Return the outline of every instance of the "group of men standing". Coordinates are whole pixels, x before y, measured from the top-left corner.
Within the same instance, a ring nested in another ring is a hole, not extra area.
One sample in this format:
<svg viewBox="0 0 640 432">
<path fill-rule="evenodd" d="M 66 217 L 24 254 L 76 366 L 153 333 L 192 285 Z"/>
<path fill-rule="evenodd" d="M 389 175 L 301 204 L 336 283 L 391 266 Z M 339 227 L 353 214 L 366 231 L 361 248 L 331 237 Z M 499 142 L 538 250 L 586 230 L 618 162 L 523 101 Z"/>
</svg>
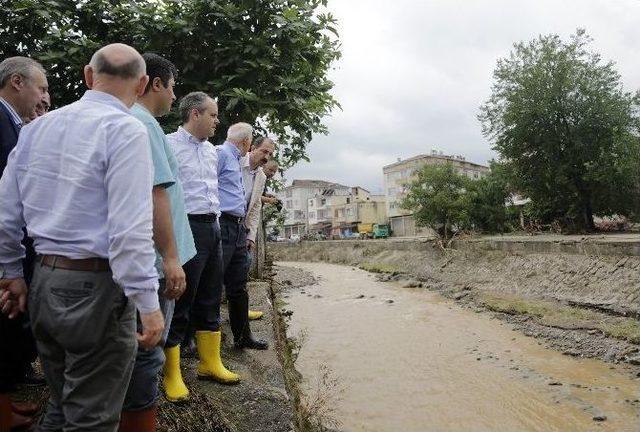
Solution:
<svg viewBox="0 0 640 432">
<path fill-rule="evenodd" d="M 235 348 L 267 349 L 267 342 L 253 337 L 248 320 L 261 314 L 250 310 L 247 290 L 248 268 L 260 217 L 266 177 L 261 167 L 270 162 L 275 148 L 273 141 L 259 136 L 253 144 L 253 128 L 247 122 L 230 125 L 225 143 L 214 147 L 209 141 L 219 123 L 217 102 L 204 92 L 191 92 L 181 99 L 179 108 L 182 124 L 177 131 L 165 136 L 157 120 L 171 110 L 177 70 L 169 60 L 150 52 L 141 56 L 134 48 L 116 43 L 99 49 L 83 71 L 88 90 L 79 101 L 37 118 L 36 105 L 49 102 L 45 71 L 33 60 L 15 57 L 0 63 L 0 302 L 3 315 L 0 322 L 0 432 L 30 424 L 32 411 L 8 399 L 18 369 L 33 359 L 23 354 L 21 334 L 29 321 L 51 397 L 36 430 L 47 431 L 155 431 L 160 371 L 167 400 L 180 403 L 189 397 L 180 366 L 180 346 L 194 336 L 198 355 L 197 377 L 236 385 L 242 377 L 224 367 L 221 355 L 220 307 L 225 290 Z M 25 261 L 25 243 L 33 261 Z"/>
</svg>

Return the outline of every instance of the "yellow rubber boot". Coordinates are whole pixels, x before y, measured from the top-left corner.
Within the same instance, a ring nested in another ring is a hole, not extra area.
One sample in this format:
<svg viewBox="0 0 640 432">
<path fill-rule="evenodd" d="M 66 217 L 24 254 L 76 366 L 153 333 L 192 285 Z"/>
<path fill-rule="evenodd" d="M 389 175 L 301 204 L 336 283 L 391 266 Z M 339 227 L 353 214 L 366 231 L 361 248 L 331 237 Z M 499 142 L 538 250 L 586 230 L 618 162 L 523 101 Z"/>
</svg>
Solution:
<svg viewBox="0 0 640 432">
<path fill-rule="evenodd" d="M 166 359 L 164 367 L 163 378 L 163 384 L 166 398 L 171 402 L 179 402 L 187 400 L 189 396 L 189 391 L 183 380 L 180 367 L 180 345 L 173 347 L 164 349 Z"/>
<path fill-rule="evenodd" d="M 262 318 L 263 314 L 263 312 L 261 311 L 257 311 L 249 310 L 248 313 L 248 319 L 251 320 L 257 320 Z"/>
<path fill-rule="evenodd" d="M 240 382 L 240 376 L 226 369 L 222 362 L 220 355 L 221 339 L 221 332 L 205 331 L 196 331 L 196 341 L 199 358 L 197 372 L 198 378 L 209 379 L 225 384 L 236 384 Z"/>
</svg>

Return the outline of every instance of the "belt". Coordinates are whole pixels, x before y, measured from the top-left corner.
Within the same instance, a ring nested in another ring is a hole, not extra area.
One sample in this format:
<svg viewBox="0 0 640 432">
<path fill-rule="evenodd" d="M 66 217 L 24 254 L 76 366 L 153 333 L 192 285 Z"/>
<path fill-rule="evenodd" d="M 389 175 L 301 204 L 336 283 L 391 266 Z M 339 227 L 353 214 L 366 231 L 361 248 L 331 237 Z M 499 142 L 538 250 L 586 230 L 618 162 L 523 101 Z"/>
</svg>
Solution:
<svg viewBox="0 0 640 432">
<path fill-rule="evenodd" d="M 243 223 L 245 217 L 241 217 L 230 214 L 231 213 L 222 212 L 221 217 L 221 219 L 224 219 L 230 221 L 239 225 Z"/>
<path fill-rule="evenodd" d="M 191 221 L 206 223 L 213 223 L 217 220 L 217 215 L 214 213 L 210 214 L 188 214 L 188 219 Z"/>
<path fill-rule="evenodd" d="M 109 261 L 104 258 L 69 259 L 63 256 L 51 255 L 39 255 L 38 260 L 41 264 L 49 267 L 69 270 L 80 271 L 97 272 L 110 271 Z"/>
</svg>

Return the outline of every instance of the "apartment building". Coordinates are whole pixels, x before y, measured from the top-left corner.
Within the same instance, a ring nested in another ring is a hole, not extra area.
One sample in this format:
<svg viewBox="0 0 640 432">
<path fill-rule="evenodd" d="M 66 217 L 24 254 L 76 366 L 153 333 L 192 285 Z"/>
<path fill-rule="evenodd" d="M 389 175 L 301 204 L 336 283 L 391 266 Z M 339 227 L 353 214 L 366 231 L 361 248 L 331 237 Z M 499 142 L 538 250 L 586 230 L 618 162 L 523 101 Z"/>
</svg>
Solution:
<svg viewBox="0 0 640 432">
<path fill-rule="evenodd" d="M 333 217 L 331 235 L 334 238 L 338 238 L 348 236 L 358 231 L 357 224 L 387 224 L 387 219 L 386 208 L 384 195 L 373 195 L 365 189 L 358 187 L 353 187 L 349 196 L 343 197 L 343 201 L 335 202 L 332 207 Z"/>
<path fill-rule="evenodd" d="M 302 235 L 309 231 L 310 224 L 315 225 L 322 221 L 326 220 L 330 206 L 331 197 L 341 194 L 351 188 L 335 183 L 319 180 L 294 180 L 291 185 L 286 187 L 281 191 L 277 195 L 283 203 L 286 214 L 282 234 L 285 238 L 289 238 L 293 235 Z M 309 209 L 310 201 L 313 210 Z"/>
<path fill-rule="evenodd" d="M 446 155 L 433 149 L 429 155 L 422 154 L 403 160 L 399 159 L 394 163 L 383 167 L 385 198 L 386 196 L 386 209 L 393 236 L 411 236 L 427 234 L 428 230 L 416 227 L 415 222 L 410 211 L 401 208 L 400 203 L 406 192 L 407 186 L 415 177 L 414 173 L 426 164 L 433 165 L 451 163 L 459 173 L 473 179 L 479 179 L 488 174 L 490 169 L 486 166 L 467 161 L 463 156 L 455 155 Z"/>
</svg>

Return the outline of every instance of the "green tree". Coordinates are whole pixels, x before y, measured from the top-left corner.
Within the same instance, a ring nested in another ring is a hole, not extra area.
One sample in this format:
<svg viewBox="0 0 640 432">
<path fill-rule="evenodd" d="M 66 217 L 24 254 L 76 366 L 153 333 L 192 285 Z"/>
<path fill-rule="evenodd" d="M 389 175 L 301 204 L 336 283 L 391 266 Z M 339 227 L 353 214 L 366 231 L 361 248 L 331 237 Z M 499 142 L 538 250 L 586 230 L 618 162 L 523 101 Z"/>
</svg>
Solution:
<svg viewBox="0 0 640 432">
<path fill-rule="evenodd" d="M 280 164 L 285 168 L 300 159 L 306 159 L 305 147 L 315 133 L 327 133 L 321 119 L 339 105 L 329 92 L 334 84 L 326 77 L 331 65 L 340 56 L 334 18 L 326 10 L 326 0 L 132 0 L 126 1 L 104 0 L 0 0 L 0 58 L 15 55 L 27 55 L 40 60 L 48 71 L 54 106 L 61 106 L 77 100 L 85 90 L 82 80 L 82 68 L 97 48 L 111 42 L 122 42 L 132 45 L 140 51 L 154 51 L 172 60 L 180 70 L 176 90 L 178 97 L 196 89 L 218 97 L 222 122 L 213 141 L 222 142 L 230 123 L 245 121 L 255 125 L 259 131 L 275 134 L 280 144 Z M 167 130 L 173 130 L 179 120 L 175 114 L 162 120 Z"/>
<path fill-rule="evenodd" d="M 516 190 L 531 199 L 536 212 L 548 222 L 556 221 L 579 230 L 594 230 L 593 215 L 631 215 L 637 214 L 639 197 L 637 183 L 640 149 L 638 137 L 639 124 L 637 111 L 640 100 L 638 96 L 624 91 L 620 77 L 612 62 L 603 62 L 598 54 L 587 49 L 591 40 L 583 30 L 579 30 L 566 43 L 557 35 L 542 36 L 530 42 L 515 44 L 510 56 L 499 60 L 495 72 L 491 98 L 481 108 L 480 118 L 485 136 L 493 141 L 494 148 L 513 170 Z"/>
<path fill-rule="evenodd" d="M 490 173 L 477 180 L 469 182 L 467 189 L 468 214 L 469 220 L 474 229 L 485 232 L 504 232 L 509 229 L 509 221 L 510 217 L 506 205 L 511 193 L 509 168 L 504 164 L 492 161 L 490 165 L 491 169 Z"/>
<path fill-rule="evenodd" d="M 469 223 L 467 190 L 471 181 L 467 177 L 457 173 L 451 163 L 440 165 L 424 165 L 417 173 L 417 178 L 407 185 L 407 193 L 401 203 L 401 207 L 412 211 L 417 225 L 429 227 L 438 233 L 440 237 L 445 243 L 453 237 L 455 230 L 466 227 Z"/>
</svg>

